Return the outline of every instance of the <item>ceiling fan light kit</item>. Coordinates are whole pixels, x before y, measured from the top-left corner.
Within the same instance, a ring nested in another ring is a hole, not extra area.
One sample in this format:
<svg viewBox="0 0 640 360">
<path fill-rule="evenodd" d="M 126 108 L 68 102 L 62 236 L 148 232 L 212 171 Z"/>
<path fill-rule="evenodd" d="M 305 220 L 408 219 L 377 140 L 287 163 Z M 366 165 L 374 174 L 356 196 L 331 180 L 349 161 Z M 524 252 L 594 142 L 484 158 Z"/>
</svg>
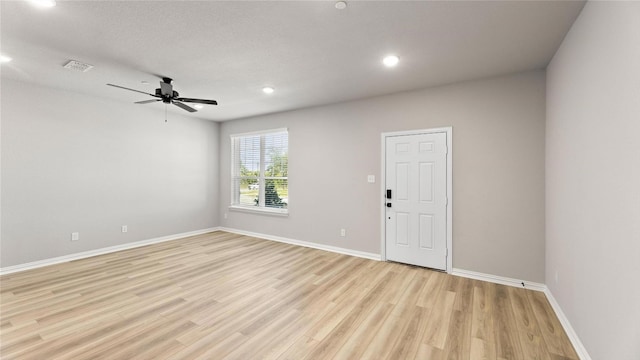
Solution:
<svg viewBox="0 0 640 360">
<path fill-rule="evenodd" d="M 162 101 L 164 104 L 172 104 L 184 110 L 191 112 L 196 112 L 196 109 L 184 103 L 192 103 L 210 105 L 217 105 L 217 101 L 213 100 L 180 97 L 177 91 L 173 90 L 172 79 L 164 76 L 160 82 L 160 88 L 156 89 L 154 94 L 117 85 L 111 84 L 106 84 L 109 86 L 115 87 L 127 90 L 141 93 L 149 95 L 157 99 L 146 100 L 135 102 L 137 104 L 144 104 Z"/>
</svg>

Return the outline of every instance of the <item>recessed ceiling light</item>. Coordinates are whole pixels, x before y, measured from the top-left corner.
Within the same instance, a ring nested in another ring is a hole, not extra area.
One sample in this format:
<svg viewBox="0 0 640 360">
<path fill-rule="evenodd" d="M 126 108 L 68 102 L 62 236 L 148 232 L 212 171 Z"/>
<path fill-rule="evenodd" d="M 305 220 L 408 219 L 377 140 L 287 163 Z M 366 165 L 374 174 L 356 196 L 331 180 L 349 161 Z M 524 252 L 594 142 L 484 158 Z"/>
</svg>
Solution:
<svg viewBox="0 0 640 360">
<path fill-rule="evenodd" d="M 36 6 L 42 8 L 50 8 L 56 6 L 56 1 L 54 0 L 29 0 L 30 2 L 31 3 Z"/>
<path fill-rule="evenodd" d="M 276 90 L 272 87 L 265 87 L 261 90 L 265 93 L 268 94 L 274 93 L 273 92 Z"/>
<path fill-rule="evenodd" d="M 194 108 L 198 109 L 202 109 L 204 106 L 200 104 L 196 104 L 195 106 L 194 104 Z"/>
<path fill-rule="evenodd" d="M 13 60 L 11 59 L 13 58 L 4 55 L 0 55 L 0 63 L 7 63 Z"/>
<path fill-rule="evenodd" d="M 347 3 L 344 1 L 339 1 L 334 4 L 335 8 L 341 10 L 346 8 L 347 7 Z"/>
<path fill-rule="evenodd" d="M 399 58 L 395 55 L 389 55 L 383 58 L 383 64 L 387 67 L 394 67 L 398 64 L 399 60 Z"/>
</svg>

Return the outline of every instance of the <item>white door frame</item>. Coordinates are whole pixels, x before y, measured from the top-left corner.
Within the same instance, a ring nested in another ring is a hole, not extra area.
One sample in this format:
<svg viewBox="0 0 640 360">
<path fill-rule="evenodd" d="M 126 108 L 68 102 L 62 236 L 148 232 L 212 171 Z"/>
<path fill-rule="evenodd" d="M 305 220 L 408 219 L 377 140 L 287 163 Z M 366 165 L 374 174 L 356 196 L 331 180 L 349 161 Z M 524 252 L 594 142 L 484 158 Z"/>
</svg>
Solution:
<svg viewBox="0 0 640 360">
<path fill-rule="evenodd" d="M 447 204 L 446 233 L 447 251 L 446 272 L 451 274 L 452 268 L 453 249 L 452 242 L 452 185 L 452 127 L 443 127 L 439 128 L 381 133 L 381 181 L 380 198 L 382 201 L 380 208 L 381 220 L 381 261 L 387 261 L 386 254 L 386 200 L 384 195 L 386 192 L 386 141 L 387 137 L 438 133 L 446 133 L 447 141 L 447 153 L 446 157 L 447 169 Z"/>
</svg>

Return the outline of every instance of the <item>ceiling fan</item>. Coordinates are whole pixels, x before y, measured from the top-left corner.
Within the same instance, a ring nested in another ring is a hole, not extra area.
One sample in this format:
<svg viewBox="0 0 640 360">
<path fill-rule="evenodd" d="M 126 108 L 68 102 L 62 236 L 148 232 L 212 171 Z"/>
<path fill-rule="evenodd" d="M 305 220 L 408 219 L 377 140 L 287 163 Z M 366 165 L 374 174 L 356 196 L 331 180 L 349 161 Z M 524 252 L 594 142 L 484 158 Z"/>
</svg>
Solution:
<svg viewBox="0 0 640 360">
<path fill-rule="evenodd" d="M 190 112 L 196 112 L 197 110 L 183 103 L 185 102 L 212 105 L 217 105 L 217 101 L 211 100 L 200 99 L 180 97 L 178 92 L 173 90 L 172 79 L 164 76 L 160 82 L 160 88 L 155 89 L 155 94 L 153 94 L 113 84 L 106 84 L 110 86 L 137 92 L 149 95 L 158 99 L 146 100 L 135 102 L 137 104 L 143 104 L 161 101 L 166 104 L 172 104 Z"/>
</svg>

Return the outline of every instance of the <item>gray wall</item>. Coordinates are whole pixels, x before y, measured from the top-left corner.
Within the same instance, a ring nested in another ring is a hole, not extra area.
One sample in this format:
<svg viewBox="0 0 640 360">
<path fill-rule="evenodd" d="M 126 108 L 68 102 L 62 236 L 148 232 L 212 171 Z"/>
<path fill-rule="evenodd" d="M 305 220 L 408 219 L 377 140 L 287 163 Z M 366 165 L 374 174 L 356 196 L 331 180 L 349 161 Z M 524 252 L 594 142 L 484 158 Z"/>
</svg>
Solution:
<svg viewBox="0 0 640 360">
<path fill-rule="evenodd" d="M 547 284 L 592 358 L 599 359 L 640 360 L 640 167 L 640 9 L 639 2 L 588 2 L 547 69 L 546 184 L 546 276 Z"/>
<path fill-rule="evenodd" d="M 381 155 L 381 132 L 453 126 L 453 219 L 454 267 L 531 281 L 544 282 L 544 157 L 545 73 L 540 71 L 380 97 L 222 123 L 220 142 L 220 225 L 233 228 L 373 253 L 380 253 Z M 230 134 L 269 129 L 289 127 L 290 147 L 290 161 L 289 218 L 229 211 L 230 195 Z M 376 174 L 376 184 L 367 183 L 367 174 Z M 339 228 L 347 228 L 347 237 L 340 237 Z"/>
<path fill-rule="evenodd" d="M 169 123 L 164 123 L 164 112 L 157 107 L 120 103 L 79 94 L 3 79 L 1 117 L 2 218 L 0 260 L 3 267 L 127 243 L 217 226 L 218 156 L 218 123 L 169 113 Z M 70 242 L 70 232 L 80 232 L 80 241 Z M 121 233 L 121 225 L 128 225 L 128 233 Z"/>
<path fill-rule="evenodd" d="M 545 72 L 521 74 L 241 120 L 219 124 L 171 114 L 169 123 L 163 123 L 163 113 L 150 107 L 130 105 L 8 80 L 2 81 L 2 267 L 220 225 L 239 229 L 373 253 L 380 252 L 380 134 L 384 132 L 450 126 L 454 127 L 454 267 L 537 282 L 544 282 L 544 146 Z M 290 129 L 290 216 L 286 218 L 229 211 L 229 134 L 282 127 Z M 69 237 L 72 231 L 80 232 L 81 241 L 71 242 Z M 365 181 L 368 174 L 377 175 L 375 185 Z M 129 225 L 129 233 L 121 234 L 120 225 Z M 347 228 L 347 237 L 339 237 L 339 228 Z"/>
</svg>

